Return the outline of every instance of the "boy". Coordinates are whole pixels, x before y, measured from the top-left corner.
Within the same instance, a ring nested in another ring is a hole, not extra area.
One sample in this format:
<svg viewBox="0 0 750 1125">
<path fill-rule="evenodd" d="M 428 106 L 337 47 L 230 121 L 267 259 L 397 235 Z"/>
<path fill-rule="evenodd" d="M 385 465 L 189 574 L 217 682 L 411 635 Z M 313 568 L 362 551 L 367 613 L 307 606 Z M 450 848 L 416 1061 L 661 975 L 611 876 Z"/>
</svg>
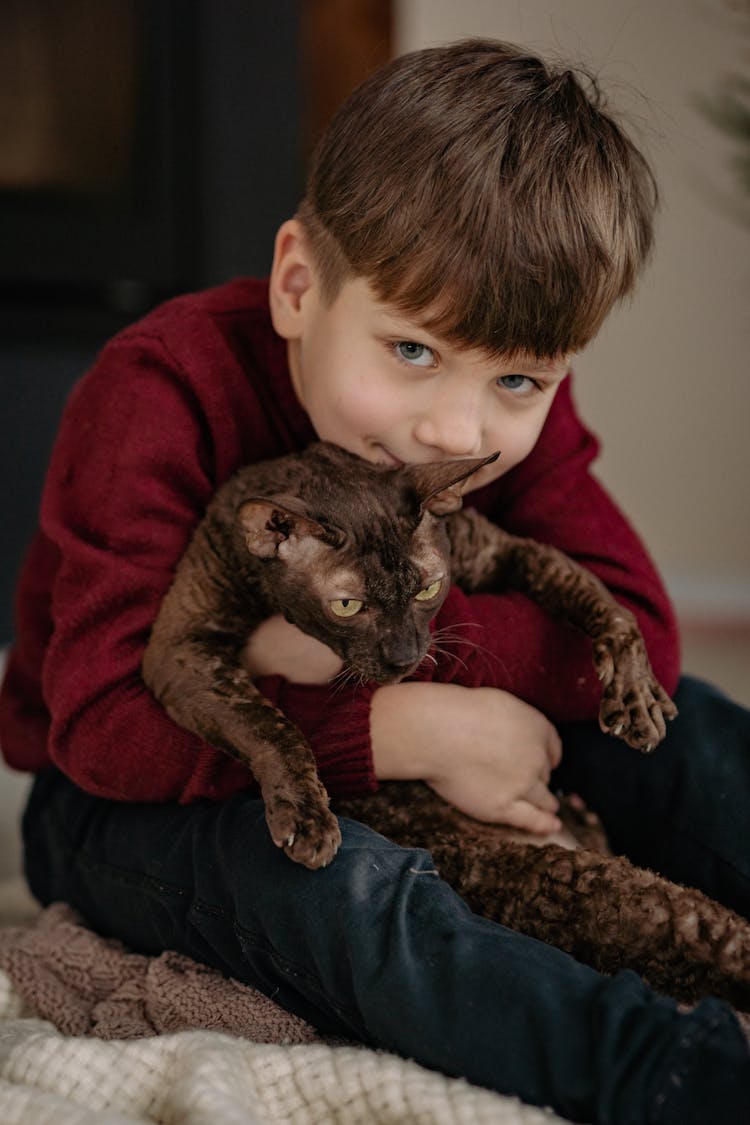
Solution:
<svg viewBox="0 0 750 1125">
<path fill-rule="evenodd" d="M 567 359 L 593 336 L 613 302 L 630 289 L 650 248 L 655 189 L 643 157 L 572 76 L 504 44 L 470 42 L 404 56 L 365 83 L 338 113 L 317 151 L 301 211 L 278 232 L 270 283 L 239 281 L 164 305 L 111 343 L 71 397 L 51 463 L 41 518 L 19 586 L 17 642 L 2 691 L 0 738 L 9 763 L 38 773 L 24 822 L 27 876 L 39 900 L 67 899 L 97 928 L 146 953 L 175 947 L 258 987 L 328 1032 L 354 1037 L 583 1121 L 735 1122 L 750 1105 L 750 1059 L 734 1015 L 713 999 L 684 1015 L 628 972 L 607 979 L 553 949 L 475 917 L 431 871 L 429 856 L 393 847 L 358 824 L 343 823 L 343 848 L 328 869 L 310 873 L 272 847 L 252 780 L 239 764 L 174 726 L 143 687 L 139 667 L 149 628 L 181 552 L 213 491 L 241 464 L 301 448 L 317 436 L 386 464 L 464 457 L 502 449 L 502 458 L 471 483 L 471 502 L 515 531 L 553 542 L 589 564 L 638 616 L 657 673 L 670 691 L 677 681 L 677 639 L 668 600 L 641 544 L 587 469 L 597 449 L 572 407 Z M 331 653 L 272 619 L 251 640 L 248 653 L 265 690 L 311 739 L 322 777 L 333 796 L 373 789 L 379 778 L 418 777 L 475 816 L 544 832 L 557 824 L 550 784 L 574 787 L 600 812 L 616 847 L 749 913 L 747 823 L 749 717 L 701 685 L 682 684 L 677 698 L 682 712 L 657 755 L 647 760 L 599 735 L 594 722 L 599 692 L 586 643 L 517 595 L 467 597 L 453 590 L 438 623 L 465 638 L 411 682 L 329 698 L 325 682 L 337 665 Z"/>
</svg>

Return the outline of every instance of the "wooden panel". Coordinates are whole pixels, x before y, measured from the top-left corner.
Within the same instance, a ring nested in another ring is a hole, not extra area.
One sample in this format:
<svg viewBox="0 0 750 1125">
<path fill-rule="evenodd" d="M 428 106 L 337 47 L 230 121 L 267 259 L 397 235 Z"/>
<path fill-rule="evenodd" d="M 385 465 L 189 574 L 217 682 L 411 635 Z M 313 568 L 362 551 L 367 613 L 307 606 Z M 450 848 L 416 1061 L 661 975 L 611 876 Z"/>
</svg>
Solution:
<svg viewBox="0 0 750 1125">
<path fill-rule="evenodd" d="M 301 8 L 301 47 L 304 98 L 303 111 L 304 144 L 306 152 L 310 151 L 333 113 L 348 94 L 374 70 L 390 59 L 392 50 L 392 0 L 303 0 Z"/>
</svg>

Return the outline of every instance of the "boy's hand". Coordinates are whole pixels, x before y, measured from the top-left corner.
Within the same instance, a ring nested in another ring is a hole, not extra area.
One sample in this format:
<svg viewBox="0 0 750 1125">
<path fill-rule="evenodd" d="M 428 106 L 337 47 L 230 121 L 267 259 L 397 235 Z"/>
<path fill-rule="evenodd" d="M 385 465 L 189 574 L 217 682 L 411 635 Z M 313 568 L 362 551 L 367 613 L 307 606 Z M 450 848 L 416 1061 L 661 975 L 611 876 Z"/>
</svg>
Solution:
<svg viewBox="0 0 750 1125">
<path fill-rule="evenodd" d="M 539 711 L 510 694 L 493 688 L 466 688 L 453 684 L 409 682 L 380 688 L 373 697 L 371 719 L 373 755 L 377 777 L 384 779 L 422 779 L 448 802 L 478 820 L 505 824 L 541 835 L 557 831 L 562 825 L 555 813 L 560 804 L 547 787 L 551 772 L 561 759 L 561 744 L 556 729 Z"/>
<path fill-rule="evenodd" d="M 243 652 L 242 664 L 254 679 L 262 676 L 279 675 L 294 683 L 305 684 L 325 684 L 342 669 L 342 661 L 330 648 L 285 620 L 280 614 L 263 621 L 249 637 Z"/>
</svg>

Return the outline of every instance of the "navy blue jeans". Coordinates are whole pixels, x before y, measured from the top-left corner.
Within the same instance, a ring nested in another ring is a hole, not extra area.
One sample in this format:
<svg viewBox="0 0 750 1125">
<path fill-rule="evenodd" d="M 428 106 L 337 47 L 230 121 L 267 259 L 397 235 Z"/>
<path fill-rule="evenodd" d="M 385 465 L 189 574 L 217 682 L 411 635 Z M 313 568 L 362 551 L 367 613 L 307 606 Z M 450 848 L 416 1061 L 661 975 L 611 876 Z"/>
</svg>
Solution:
<svg viewBox="0 0 750 1125">
<path fill-rule="evenodd" d="M 683 1015 L 670 999 L 655 995 L 630 971 L 606 978 L 561 952 L 473 915 L 437 874 L 426 851 L 401 849 L 354 821 L 342 821 L 343 848 L 329 868 L 312 873 L 288 860 L 269 840 L 261 802 L 242 794 L 222 804 L 129 805 L 93 799 L 52 769 L 37 777 L 24 818 L 27 876 L 39 901 L 67 900 L 96 928 L 147 954 L 174 948 L 257 987 L 322 1030 L 415 1058 L 430 1067 L 555 1110 L 577 1121 L 634 1125 L 733 1124 L 750 1116 L 750 1055 L 730 1008 L 712 998 Z M 700 684 L 684 680 L 680 690 L 681 717 L 671 727 L 667 745 L 647 760 L 583 724 L 564 731 L 567 752 L 557 780 L 576 789 L 598 808 L 619 847 L 678 878 L 694 863 L 704 889 L 749 909 L 750 715 Z"/>
</svg>

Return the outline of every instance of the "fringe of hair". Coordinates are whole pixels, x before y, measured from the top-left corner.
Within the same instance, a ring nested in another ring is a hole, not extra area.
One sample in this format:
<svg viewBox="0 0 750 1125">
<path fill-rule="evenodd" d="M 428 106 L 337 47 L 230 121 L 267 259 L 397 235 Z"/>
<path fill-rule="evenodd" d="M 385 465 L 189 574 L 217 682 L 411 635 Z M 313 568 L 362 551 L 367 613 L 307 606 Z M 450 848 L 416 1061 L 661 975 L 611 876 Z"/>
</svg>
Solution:
<svg viewBox="0 0 750 1125">
<path fill-rule="evenodd" d="M 493 354 L 555 357 L 579 350 L 593 337 L 614 303 L 631 291 L 652 247 L 657 188 L 648 162 L 603 106 L 602 94 L 594 77 L 549 65 L 520 48 L 487 40 L 469 40 L 403 55 L 365 81 L 341 107 L 313 153 L 305 197 L 297 214 L 307 233 L 326 298 L 333 299 L 346 277 L 365 276 L 381 300 L 420 318 L 437 335 Z"/>
</svg>

